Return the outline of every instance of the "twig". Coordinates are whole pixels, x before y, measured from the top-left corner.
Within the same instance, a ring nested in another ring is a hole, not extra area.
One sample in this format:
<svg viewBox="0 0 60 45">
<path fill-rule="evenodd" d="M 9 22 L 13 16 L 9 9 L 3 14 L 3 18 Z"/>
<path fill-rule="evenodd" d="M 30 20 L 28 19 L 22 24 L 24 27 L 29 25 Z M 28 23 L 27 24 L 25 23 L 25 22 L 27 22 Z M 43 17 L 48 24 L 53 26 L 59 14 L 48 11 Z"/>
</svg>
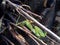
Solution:
<svg viewBox="0 0 60 45">
<path fill-rule="evenodd" d="M 9 45 L 7 41 L 5 40 L 3 38 L 3 41 L 5 41 L 6 45 Z"/>
<path fill-rule="evenodd" d="M 59 43 L 57 42 L 53 39 L 52 39 L 48 36 L 46 36 L 47 38 L 56 43 Z"/>
<path fill-rule="evenodd" d="M 42 19 L 42 17 L 41 16 L 34 13 L 30 11 L 25 9 L 22 7 L 21 9 L 25 11 L 27 13 L 34 16 L 39 17 L 37 18 Z M 21 7 L 21 6 L 20 5 L 20 7 Z"/>
<path fill-rule="evenodd" d="M 19 16 L 16 21 L 16 25 L 17 24 L 20 18 L 20 16 Z"/>
<path fill-rule="evenodd" d="M 40 45 L 40 43 L 30 35 L 28 36 L 30 37 L 38 44 L 36 45 Z"/>
<path fill-rule="evenodd" d="M 4 29 L 3 28 L 1 32 L 0 30 L 0 34 L 4 32 L 6 30 L 6 26 Z"/>
<path fill-rule="evenodd" d="M 23 4 L 20 6 L 25 7 L 26 7 L 30 9 L 31 11 L 31 7 L 27 5 Z"/>
<path fill-rule="evenodd" d="M 27 19 L 23 14 L 18 11 L 18 9 L 15 10 L 18 12 L 19 12 L 19 14 L 25 18 L 26 19 Z"/>
<path fill-rule="evenodd" d="M 44 41 L 36 37 L 37 36 L 32 35 L 32 36 L 44 45 L 47 45 Z"/>
<path fill-rule="evenodd" d="M 2 35 L 1 35 L 3 39 L 4 39 L 10 43 L 12 45 L 16 45 L 8 39 L 8 38 Z"/>
</svg>

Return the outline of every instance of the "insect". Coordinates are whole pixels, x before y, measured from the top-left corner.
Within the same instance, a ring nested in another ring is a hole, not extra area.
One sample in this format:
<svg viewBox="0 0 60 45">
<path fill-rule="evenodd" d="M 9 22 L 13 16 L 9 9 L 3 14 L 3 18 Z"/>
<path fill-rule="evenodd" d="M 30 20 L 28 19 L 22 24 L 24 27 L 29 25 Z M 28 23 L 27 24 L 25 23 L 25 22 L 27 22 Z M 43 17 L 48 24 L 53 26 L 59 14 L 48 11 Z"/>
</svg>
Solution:
<svg viewBox="0 0 60 45">
<path fill-rule="evenodd" d="M 42 31 L 38 26 L 34 26 L 28 21 L 30 20 L 26 20 L 22 22 L 22 24 L 27 26 L 27 28 L 29 28 L 37 37 L 41 38 L 46 36 L 47 34 L 47 33 Z"/>
</svg>

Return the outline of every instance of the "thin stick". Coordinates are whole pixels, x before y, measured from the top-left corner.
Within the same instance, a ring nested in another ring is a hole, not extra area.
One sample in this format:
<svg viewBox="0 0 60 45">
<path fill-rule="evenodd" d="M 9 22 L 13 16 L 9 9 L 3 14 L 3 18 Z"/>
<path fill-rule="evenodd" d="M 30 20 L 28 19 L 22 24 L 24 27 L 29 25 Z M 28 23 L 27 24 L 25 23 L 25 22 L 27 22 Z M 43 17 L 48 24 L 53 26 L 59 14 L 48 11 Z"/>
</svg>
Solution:
<svg viewBox="0 0 60 45">
<path fill-rule="evenodd" d="M 34 16 L 39 17 L 37 18 L 42 19 L 42 17 L 41 16 L 34 13 L 30 11 L 25 9 L 22 7 L 21 9 L 25 11 L 27 13 Z M 20 7 L 21 7 L 21 6 L 20 5 Z"/>
<path fill-rule="evenodd" d="M 18 11 L 18 9 L 15 10 L 18 12 L 19 12 L 19 14 L 25 18 L 26 19 L 27 19 L 23 14 Z"/>
<path fill-rule="evenodd" d="M 28 36 L 30 37 L 38 44 L 36 45 L 40 45 L 40 43 L 30 35 Z"/>
<path fill-rule="evenodd" d="M 0 30 L 0 34 L 4 32 L 6 30 L 6 26 L 4 29 L 3 28 L 1 32 Z"/>
<path fill-rule="evenodd" d="M 5 41 L 6 45 L 9 45 L 7 41 L 5 40 L 3 38 L 3 41 Z"/>
<path fill-rule="evenodd" d="M 4 39 L 10 43 L 12 45 L 16 45 L 8 39 L 8 38 L 2 35 L 1 35 L 3 39 Z"/>
<path fill-rule="evenodd" d="M 23 4 L 20 6 L 25 7 L 26 7 L 30 9 L 31 11 L 31 7 L 28 5 Z"/>
<path fill-rule="evenodd" d="M 49 37 L 50 36 L 46 36 L 47 38 L 56 43 L 59 43 L 57 42 Z"/>
</svg>

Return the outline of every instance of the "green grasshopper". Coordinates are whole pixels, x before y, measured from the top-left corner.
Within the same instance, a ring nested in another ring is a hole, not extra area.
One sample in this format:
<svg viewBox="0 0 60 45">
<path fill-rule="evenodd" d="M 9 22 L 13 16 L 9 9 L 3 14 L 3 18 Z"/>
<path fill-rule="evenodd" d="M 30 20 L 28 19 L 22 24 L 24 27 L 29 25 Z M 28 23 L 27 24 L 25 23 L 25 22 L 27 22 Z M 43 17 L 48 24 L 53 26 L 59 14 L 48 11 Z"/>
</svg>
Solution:
<svg viewBox="0 0 60 45">
<path fill-rule="evenodd" d="M 45 37 L 47 33 L 42 31 L 38 26 L 33 26 L 30 22 L 29 20 L 24 20 L 26 21 L 21 22 L 21 25 L 26 25 L 37 37 L 42 38 L 40 37 Z"/>
</svg>

